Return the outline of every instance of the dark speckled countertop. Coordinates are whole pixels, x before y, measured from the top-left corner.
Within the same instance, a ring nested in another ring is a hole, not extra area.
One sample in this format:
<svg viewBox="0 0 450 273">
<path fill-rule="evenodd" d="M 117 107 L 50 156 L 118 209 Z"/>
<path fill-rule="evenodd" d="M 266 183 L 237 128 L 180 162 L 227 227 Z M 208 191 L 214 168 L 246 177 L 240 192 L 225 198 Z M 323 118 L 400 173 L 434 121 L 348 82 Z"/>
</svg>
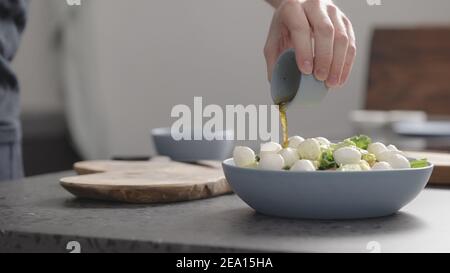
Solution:
<svg viewBox="0 0 450 273">
<path fill-rule="evenodd" d="M 67 252 L 68 243 L 79 245 L 82 252 L 243 252 L 251 251 L 290 252 L 369 252 L 368 247 L 373 246 L 383 252 L 450 252 L 450 190 L 442 189 L 427 189 L 412 203 L 396 215 L 386 218 L 352 221 L 312 221 L 272 218 L 257 214 L 234 195 L 230 195 L 211 199 L 165 205 L 134 205 L 89 201 L 76 199 L 60 187 L 58 181 L 60 177 L 72 175 L 68 172 L 35 177 L 16 182 L 0 183 L 0 252 Z"/>
</svg>

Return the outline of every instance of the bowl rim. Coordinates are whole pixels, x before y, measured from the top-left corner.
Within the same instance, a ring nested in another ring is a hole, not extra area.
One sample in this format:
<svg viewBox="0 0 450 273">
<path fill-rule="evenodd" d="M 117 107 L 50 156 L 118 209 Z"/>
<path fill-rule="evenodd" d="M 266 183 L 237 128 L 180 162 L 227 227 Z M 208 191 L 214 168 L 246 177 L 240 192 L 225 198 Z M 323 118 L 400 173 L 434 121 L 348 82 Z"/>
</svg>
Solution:
<svg viewBox="0 0 450 273">
<path fill-rule="evenodd" d="M 399 169 L 385 170 L 375 170 L 346 172 L 336 171 L 313 171 L 315 172 L 307 171 L 291 171 L 281 170 L 277 171 L 271 170 L 264 170 L 253 168 L 237 167 L 239 166 L 234 165 L 234 161 L 233 158 L 228 158 L 221 163 L 224 168 L 225 166 L 232 169 L 236 169 L 244 171 L 255 172 L 260 172 L 268 174 L 290 175 L 301 174 L 325 175 L 339 175 L 362 174 L 371 174 L 394 173 L 398 173 L 416 171 L 421 171 L 433 169 L 435 165 L 428 161 L 428 166 L 420 168 Z"/>
</svg>

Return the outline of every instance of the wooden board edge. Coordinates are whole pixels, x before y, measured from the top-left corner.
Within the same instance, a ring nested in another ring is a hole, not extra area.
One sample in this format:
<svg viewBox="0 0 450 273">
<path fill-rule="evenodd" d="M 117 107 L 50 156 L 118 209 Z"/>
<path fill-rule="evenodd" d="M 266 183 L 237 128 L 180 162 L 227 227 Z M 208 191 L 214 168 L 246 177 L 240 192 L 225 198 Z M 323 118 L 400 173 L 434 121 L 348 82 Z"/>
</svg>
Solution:
<svg viewBox="0 0 450 273">
<path fill-rule="evenodd" d="M 92 188 L 92 185 L 64 182 L 64 177 L 60 181 L 60 185 L 66 190 L 75 196 L 81 198 L 109 201 L 122 202 L 128 203 L 143 204 L 170 203 L 210 198 L 233 193 L 232 189 L 224 177 L 216 181 L 208 182 L 197 184 L 199 183 L 188 185 L 182 184 L 165 186 L 163 187 L 157 186 L 153 187 L 149 186 L 131 186 L 126 189 L 122 186 L 106 185 L 99 185 Z"/>
</svg>

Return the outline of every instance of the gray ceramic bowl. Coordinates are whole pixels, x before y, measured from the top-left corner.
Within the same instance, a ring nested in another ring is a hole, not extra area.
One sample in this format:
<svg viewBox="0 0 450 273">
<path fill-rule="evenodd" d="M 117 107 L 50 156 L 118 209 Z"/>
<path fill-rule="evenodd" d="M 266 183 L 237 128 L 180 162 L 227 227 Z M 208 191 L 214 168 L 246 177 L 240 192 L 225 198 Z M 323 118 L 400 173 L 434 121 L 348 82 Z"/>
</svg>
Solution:
<svg viewBox="0 0 450 273">
<path fill-rule="evenodd" d="M 236 167 L 232 159 L 228 159 L 222 163 L 226 178 L 236 194 L 251 207 L 260 213 L 273 216 L 294 218 L 330 220 L 369 218 L 387 216 L 395 213 L 418 196 L 426 185 L 434 167 L 430 164 L 427 168 L 400 170 L 352 172 L 305 172 L 271 171 L 252 169 Z"/>
<path fill-rule="evenodd" d="M 178 141 L 172 138 L 170 128 L 158 128 L 151 130 L 151 133 L 155 147 L 159 155 L 170 157 L 172 160 L 184 162 L 194 162 L 202 160 L 223 160 L 231 155 L 235 144 L 233 140 L 180 140 Z M 228 135 L 233 134 L 232 130 L 226 130 L 218 134 Z"/>
</svg>

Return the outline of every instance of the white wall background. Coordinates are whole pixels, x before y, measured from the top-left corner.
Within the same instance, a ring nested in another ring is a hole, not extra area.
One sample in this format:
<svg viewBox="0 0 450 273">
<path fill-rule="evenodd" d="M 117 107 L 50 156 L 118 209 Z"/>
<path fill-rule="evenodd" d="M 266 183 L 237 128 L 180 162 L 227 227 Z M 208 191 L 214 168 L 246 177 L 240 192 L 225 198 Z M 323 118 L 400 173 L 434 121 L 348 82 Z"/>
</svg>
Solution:
<svg viewBox="0 0 450 273">
<path fill-rule="evenodd" d="M 269 104 L 270 98 L 262 51 L 273 10 L 261 0 L 151 0 L 85 0 L 81 7 L 60 7 L 64 10 L 75 9 L 81 14 L 71 21 L 68 29 L 71 34 L 70 45 L 77 53 L 76 70 L 89 72 L 79 73 L 77 80 L 82 82 L 81 87 L 73 88 L 65 89 L 83 94 L 76 99 L 71 108 L 72 116 L 79 120 L 76 127 L 79 137 L 89 157 L 107 157 L 113 154 L 147 154 L 152 151 L 148 134 L 150 128 L 171 125 L 170 110 L 175 103 L 192 104 L 194 96 L 203 96 L 208 104 Z M 357 35 L 359 51 L 355 67 L 349 83 L 345 88 L 331 92 L 324 103 L 315 108 L 289 113 L 291 132 L 309 136 L 343 137 L 351 134 L 352 127 L 347 118 L 349 111 L 360 108 L 364 98 L 371 31 L 375 26 L 388 25 L 450 24 L 450 0 L 382 0 L 382 6 L 369 6 L 365 0 L 335 0 L 353 21 Z M 63 102 L 58 87 L 58 69 L 49 44 L 49 29 L 53 28 L 49 6 L 56 0 L 41 0 L 33 2 L 30 25 L 24 40 L 23 47 L 16 61 L 16 67 L 22 81 L 24 111 L 54 110 L 59 111 Z"/>
</svg>

